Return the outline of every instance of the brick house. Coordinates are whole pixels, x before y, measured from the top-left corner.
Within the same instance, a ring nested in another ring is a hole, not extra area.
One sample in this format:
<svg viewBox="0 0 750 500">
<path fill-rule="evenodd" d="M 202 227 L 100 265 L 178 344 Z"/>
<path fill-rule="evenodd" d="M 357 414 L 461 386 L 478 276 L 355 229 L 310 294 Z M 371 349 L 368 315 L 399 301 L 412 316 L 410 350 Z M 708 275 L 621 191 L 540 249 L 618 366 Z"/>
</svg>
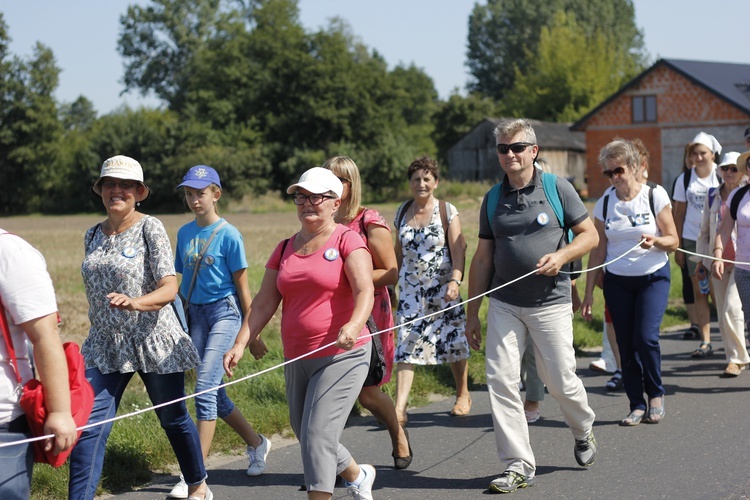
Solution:
<svg viewBox="0 0 750 500">
<path fill-rule="evenodd" d="M 672 184 L 682 170 L 684 147 L 700 130 L 715 136 L 722 145 L 724 151 L 745 151 L 743 132 L 750 124 L 750 65 L 670 59 L 660 59 L 573 125 L 571 129 L 575 131 L 585 131 L 587 184 L 590 197 L 599 197 L 610 184 L 602 175 L 597 160 L 600 149 L 615 137 L 629 139 L 640 138 L 650 152 L 649 179 L 663 185 L 671 194 Z"/>
<path fill-rule="evenodd" d="M 496 143 L 493 132 L 496 127 L 504 118 L 486 118 L 474 127 L 446 152 L 449 176 L 451 179 L 463 181 L 481 181 L 486 180 L 497 182 L 500 178 L 501 171 L 496 150 Z M 584 186 L 585 165 L 585 150 L 584 133 L 572 131 L 569 123 L 559 123 L 528 120 L 533 125 L 540 149 L 538 157 L 547 163 L 549 171 L 559 176 L 567 178 L 579 187 Z"/>
</svg>

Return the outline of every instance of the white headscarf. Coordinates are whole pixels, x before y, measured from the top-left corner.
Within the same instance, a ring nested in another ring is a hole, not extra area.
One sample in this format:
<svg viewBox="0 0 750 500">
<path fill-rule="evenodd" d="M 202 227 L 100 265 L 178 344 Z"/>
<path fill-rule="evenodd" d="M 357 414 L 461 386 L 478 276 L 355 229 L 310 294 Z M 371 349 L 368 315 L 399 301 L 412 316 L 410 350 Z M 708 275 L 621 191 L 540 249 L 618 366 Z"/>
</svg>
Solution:
<svg viewBox="0 0 750 500">
<path fill-rule="evenodd" d="M 691 144 L 700 144 L 704 145 L 708 148 L 715 154 L 721 154 L 722 146 L 714 136 L 701 131 L 695 137 L 691 142 Z"/>
</svg>

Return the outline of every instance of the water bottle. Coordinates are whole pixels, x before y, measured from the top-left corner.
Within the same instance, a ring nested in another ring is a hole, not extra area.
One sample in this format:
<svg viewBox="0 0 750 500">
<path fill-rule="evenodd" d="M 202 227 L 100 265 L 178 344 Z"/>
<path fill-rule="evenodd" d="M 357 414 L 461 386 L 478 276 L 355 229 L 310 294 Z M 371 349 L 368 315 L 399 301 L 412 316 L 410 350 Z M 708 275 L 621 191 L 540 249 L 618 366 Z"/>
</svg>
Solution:
<svg viewBox="0 0 750 500">
<path fill-rule="evenodd" d="M 698 284 L 699 282 L 699 289 L 700 293 L 704 295 L 708 295 L 710 291 L 709 280 L 705 267 L 701 267 L 696 270 L 697 275 L 699 279 Z"/>
</svg>

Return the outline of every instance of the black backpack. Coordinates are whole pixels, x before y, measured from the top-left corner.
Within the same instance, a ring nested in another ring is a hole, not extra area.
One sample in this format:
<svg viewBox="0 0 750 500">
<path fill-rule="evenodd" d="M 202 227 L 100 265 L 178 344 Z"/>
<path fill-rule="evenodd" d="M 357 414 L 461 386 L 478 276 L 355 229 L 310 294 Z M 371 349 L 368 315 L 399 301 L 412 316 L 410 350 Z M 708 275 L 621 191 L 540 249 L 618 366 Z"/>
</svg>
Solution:
<svg viewBox="0 0 750 500">
<path fill-rule="evenodd" d="M 750 184 L 748 184 L 738 189 L 732 199 L 730 207 L 730 214 L 733 220 L 737 221 L 737 214 L 739 207 L 740 202 L 744 197 L 750 188 Z"/>
<path fill-rule="evenodd" d="M 649 195 L 649 204 L 650 210 L 654 217 L 654 221 L 656 224 L 656 217 L 657 215 L 655 211 L 653 193 L 658 184 L 651 181 L 647 181 L 646 185 L 650 188 Z M 603 205 L 603 220 L 606 222 L 608 210 L 608 202 L 610 194 L 614 191 L 615 187 L 611 187 L 606 193 L 604 198 Z"/>
</svg>

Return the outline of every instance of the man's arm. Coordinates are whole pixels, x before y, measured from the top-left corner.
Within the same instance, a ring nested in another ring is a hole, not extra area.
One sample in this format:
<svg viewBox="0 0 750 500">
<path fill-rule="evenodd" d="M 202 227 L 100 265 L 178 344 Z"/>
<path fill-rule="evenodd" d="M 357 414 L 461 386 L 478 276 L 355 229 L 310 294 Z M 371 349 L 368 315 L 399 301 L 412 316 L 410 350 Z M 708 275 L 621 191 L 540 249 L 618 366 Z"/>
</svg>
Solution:
<svg viewBox="0 0 750 500">
<path fill-rule="evenodd" d="M 472 259 L 469 274 L 469 295 L 472 299 L 486 292 L 489 286 L 492 277 L 494 250 L 494 240 L 480 238 L 478 241 L 477 249 Z M 479 317 L 479 310 L 483 299 L 479 298 L 471 301 L 467 304 L 467 321 L 466 334 L 470 347 L 476 350 L 480 350 L 482 341 L 481 324 Z"/>
<path fill-rule="evenodd" d="M 541 257 L 537 264 L 537 274 L 543 274 L 549 276 L 554 276 L 558 274 L 563 265 L 580 258 L 589 252 L 599 244 L 599 236 L 593 223 L 588 216 L 584 220 L 571 228 L 574 234 L 573 241 L 553 253 L 547 254 Z"/>
</svg>

